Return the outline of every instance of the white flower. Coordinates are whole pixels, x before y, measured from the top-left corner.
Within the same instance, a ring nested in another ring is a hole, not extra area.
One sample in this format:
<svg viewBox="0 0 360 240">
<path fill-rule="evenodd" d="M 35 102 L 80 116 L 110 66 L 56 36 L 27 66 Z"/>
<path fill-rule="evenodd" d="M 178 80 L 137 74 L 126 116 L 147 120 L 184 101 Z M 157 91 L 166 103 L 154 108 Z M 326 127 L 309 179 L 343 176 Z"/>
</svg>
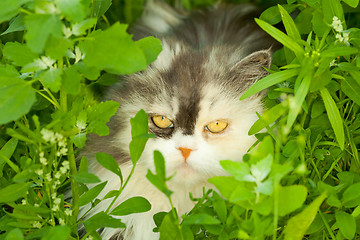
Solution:
<svg viewBox="0 0 360 240">
<path fill-rule="evenodd" d="M 59 205 L 55 205 L 52 207 L 52 211 L 55 212 L 59 210 Z"/>
<path fill-rule="evenodd" d="M 334 15 L 333 20 L 332 24 L 331 24 L 335 31 L 340 32 L 340 33 L 343 32 L 343 27 L 340 19 L 337 19 L 339 18 L 335 16 Z"/>
<path fill-rule="evenodd" d="M 47 173 L 46 176 L 46 180 L 49 182 L 53 181 L 52 180 L 51 173 Z"/>
<path fill-rule="evenodd" d="M 64 212 L 67 216 L 72 216 L 72 210 L 68 208 L 66 208 Z"/>
<path fill-rule="evenodd" d="M 57 205 L 59 205 L 61 203 L 61 199 L 59 198 L 55 198 L 54 200 L 54 204 Z"/>
<path fill-rule="evenodd" d="M 41 164 L 46 165 L 48 164 L 47 159 L 43 157 L 40 157 L 40 160 Z M 39 173 L 39 175 L 40 175 L 40 174 Z"/>
<path fill-rule="evenodd" d="M 36 228 L 41 228 L 42 226 L 40 222 L 38 221 L 34 221 L 32 224 L 33 227 Z"/>
<path fill-rule="evenodd" d="M 54 187 L 53 185 L 54 189 L 55 189 L 56 186 L 61 184 L 62 183 L 58 180 L 57 179 L 54 183 Z"/>
<path fill-rule="evenodd" d="M 61 225 L 65 225 L 65 220 L 61 218 L 57 219 L 59 220 L 59 224 Z"/>
<path fill-rule="evenodd" d="M 53 132 L 50 130 L 44 128 L 39 132 L 42 134 L 42 138 L 47 142 L 53 142 L 51 143 L 55 142 L 55 136 L 54 132 Z"/>
<path fill-rule="evenodd" d="M 349 33 L 343 32 L 344 43 L 348 45 L 349 45 Z"/>
<path fill-rule="evenodd" d="M 336 60 L 335 59 L 331 61 L 329 65 L 331 68 L 331 66 L 335 66 L 336 64 Z"/>
<path fill-rule="evenodd" d="M 336 36 L 336 38 L 339 42 L 343 42 L 344 39 L 341 34 L 337 33 L 339 34 L 336 34 L 335 38 Z"/>
<path fill-rule="evenodd" d="M 61 174 L 66 174 L 67 170 L 67 168 L 63 167 L 62 168 L 61 166 L 59 170 Z"/>
<path fill-rule="evenodd" d="M 93 240 L 93 237 L 91 236 L 89 236 L 85 239 L 88 240 Z"/>
<path fill-rule="evenodd" d="M 54 177 L 57 179 L 59 179 L 61 177 L 61 173 L 59 172 L 57 172 Z"/>
<path fill-rule="evenodd" d="M 62 164 L 66 169 L 69 169 L 69 161 L 63 161 Z"/>
<path fill-rule="evenodd" d="M 27 203 L 26 199 L 23 199 L 22 201 L 22 205 L 26 205 Z"/>
<path fill-rule="evenodd" d="M 34 205 L 35 207 L 39 207 L 40 205 L 36 203 Z"/>
<path fill-rule="evenodd" d="M 36 172 L 35 173 L 40 176 L 43 175 L 43 170 L 42 169 L 38 169 L 34 171 Z"/>
<path fill-rule="evenodd" d="M 64 147 L 58 150 L 60 151 L 57 152 L 57 156 L 66 155 L 68 151 L 68 149 Z"/>
</svg>

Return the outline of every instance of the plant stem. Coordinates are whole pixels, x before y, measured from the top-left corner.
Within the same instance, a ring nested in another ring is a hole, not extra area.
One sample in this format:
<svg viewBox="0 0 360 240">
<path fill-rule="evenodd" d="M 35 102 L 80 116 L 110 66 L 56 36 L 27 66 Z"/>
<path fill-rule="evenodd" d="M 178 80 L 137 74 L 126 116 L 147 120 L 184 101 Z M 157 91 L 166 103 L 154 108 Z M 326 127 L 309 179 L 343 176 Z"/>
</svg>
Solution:
<svg viewBox="0 0 360 240">
<path fill-rule="evenodd" d="M 131 171 L 124 184 L 120 187 L 119 191 L 108 207 L 105 212 L 107 214 L 110 210 L 111 208 L 118 198 L 128 183 L 135 170 L 136 164 L 133 164 Z"/>
</svg>

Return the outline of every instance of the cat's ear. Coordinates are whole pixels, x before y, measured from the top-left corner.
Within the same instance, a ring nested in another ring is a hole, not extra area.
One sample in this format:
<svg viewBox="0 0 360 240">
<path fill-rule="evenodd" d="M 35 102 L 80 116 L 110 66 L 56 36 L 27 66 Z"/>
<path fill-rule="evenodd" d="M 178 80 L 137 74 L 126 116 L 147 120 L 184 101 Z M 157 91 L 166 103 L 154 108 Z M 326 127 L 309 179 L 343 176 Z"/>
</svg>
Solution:
<svg viewBox="0 0 360 240">
<path fill-rule="evenodd" d="M 264 69 L 266 68 L 270 68 L 272 59 L 271 57 L 271 53 L 270 49 L 266 50 L 261 50 L 253 53 L 244 58 L 234 65 L 232 69 L 242 81 L 246 81 L 251 84 L 262 78 L 267 75 L 268 75 L 268 72 Z"/>
</svg>

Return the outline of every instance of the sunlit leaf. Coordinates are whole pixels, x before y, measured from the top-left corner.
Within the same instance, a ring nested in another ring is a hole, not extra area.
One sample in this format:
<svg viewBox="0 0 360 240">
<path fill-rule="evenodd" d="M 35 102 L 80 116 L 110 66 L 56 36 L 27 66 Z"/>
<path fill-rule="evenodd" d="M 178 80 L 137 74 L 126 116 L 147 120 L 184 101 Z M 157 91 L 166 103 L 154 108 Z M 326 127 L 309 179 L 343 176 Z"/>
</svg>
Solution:
<svg viewBox="0 0 360 240">
<path fill-rule="evenodd" d="M 335 134 L 338 143 L 341 149 L 344 149 L 345 138 L 343 125 L 343 121 L 338 108 L 335 102 L 326 88 L 324 88 L 320 90 L 321 95 L 324 102 L 328 117 Z"/>
</svg>

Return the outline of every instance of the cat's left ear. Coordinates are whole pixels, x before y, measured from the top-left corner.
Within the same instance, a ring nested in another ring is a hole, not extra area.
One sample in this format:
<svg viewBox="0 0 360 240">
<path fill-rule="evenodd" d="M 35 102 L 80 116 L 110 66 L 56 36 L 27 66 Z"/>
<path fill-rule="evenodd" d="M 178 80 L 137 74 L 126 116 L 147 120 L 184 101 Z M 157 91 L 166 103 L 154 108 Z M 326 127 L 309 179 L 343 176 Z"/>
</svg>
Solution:
<svg viewBox="0 0 360 240">
<path fill-rule="evenodd" d="M 264 69 L 266 68 L 270 68 L 272 59 L 271 57 L 271 53 L 270 49 L 266 50 L 261 50 L 253 53 L 244 58 L 237 63 L 233 66 L 232 70 L 236 72 L 237 76 L 244 80 L 248 81 L 249 83 L 253 83 L 267 75 L 268 75 L 268 72 Z"/>
</svg>

